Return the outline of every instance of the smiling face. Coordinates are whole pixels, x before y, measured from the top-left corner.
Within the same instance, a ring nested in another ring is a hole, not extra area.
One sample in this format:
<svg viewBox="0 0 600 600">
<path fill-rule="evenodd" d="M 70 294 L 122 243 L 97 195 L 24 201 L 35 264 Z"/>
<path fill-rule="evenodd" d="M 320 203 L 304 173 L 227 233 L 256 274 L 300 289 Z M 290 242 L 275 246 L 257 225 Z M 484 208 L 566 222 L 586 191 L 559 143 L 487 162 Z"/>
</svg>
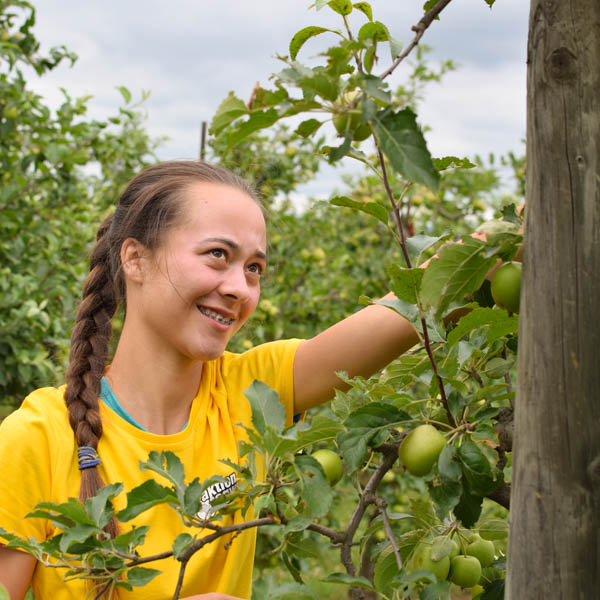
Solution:
<svg viewBox="0 0 600 600">
<path fill-rule="evenodd" d="M 179 224 L 170 230 L 159 248 L 141 260 L 139 284 L 128 287 L 127 312 L 133 311 L 132 319 L 138 329 L 139 339 L 185 359 L 206 361 L 217 358 L 225 349 L 227 343 L 253 313 L 259 300 L 261 275 L 266 267 L 266 227 L 261 209 L 255 201 L 241 190 L 221 184 L 207 183 L 192 183 L 184 192 Z"/>
</svg>

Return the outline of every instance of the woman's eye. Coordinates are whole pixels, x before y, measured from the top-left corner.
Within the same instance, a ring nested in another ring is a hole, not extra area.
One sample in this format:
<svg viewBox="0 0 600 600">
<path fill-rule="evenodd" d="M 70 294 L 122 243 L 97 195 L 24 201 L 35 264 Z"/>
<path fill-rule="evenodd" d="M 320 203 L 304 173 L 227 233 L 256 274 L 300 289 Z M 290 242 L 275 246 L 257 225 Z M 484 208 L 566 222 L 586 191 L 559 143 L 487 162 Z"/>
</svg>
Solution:
<svg viewBox="0 0 600 600">
<path fill-rule="evenodd" d="M 224 258 L 226 255 L 225 251 L 219 248 L 217 248 L 210 250 L 210 254 L 216 258 Z"/>
<path fill-rule="evenodd" d="M 256 263 L 249 265 L 248 270 L 252 273 L 254 273 L 260 275 L 264 272 L 262 266 L 257 263 Z"/>
</svg>

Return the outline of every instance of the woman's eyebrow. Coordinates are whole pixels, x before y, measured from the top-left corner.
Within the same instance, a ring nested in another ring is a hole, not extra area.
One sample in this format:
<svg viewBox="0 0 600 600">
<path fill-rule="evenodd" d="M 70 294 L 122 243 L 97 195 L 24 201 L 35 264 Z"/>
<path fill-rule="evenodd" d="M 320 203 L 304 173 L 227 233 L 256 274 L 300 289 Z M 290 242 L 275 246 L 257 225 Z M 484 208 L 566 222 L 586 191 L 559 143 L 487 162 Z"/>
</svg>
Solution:
<svg viewBox="0 0 600 600">
<path fill-rule="evenodd" d="M 238 250 L 240 247 L 238 243 L 232 240 L 227 238 L 215 237 L 211 237 L 204 240 L 206 242 L 219 242 L 224 244 L 228 246 L 234 250 Z M 255 253 L 256 256 L 266 261 L 267 257 L 266 253 L 258 249 Z"/>
</svg>

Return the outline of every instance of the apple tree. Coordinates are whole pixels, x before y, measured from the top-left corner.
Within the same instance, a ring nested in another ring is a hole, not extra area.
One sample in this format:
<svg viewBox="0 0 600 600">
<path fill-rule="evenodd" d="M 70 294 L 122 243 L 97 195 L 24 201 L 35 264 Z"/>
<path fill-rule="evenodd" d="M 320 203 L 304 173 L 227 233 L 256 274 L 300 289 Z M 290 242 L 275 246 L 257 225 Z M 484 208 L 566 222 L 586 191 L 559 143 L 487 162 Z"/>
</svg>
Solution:
<svg viewBox="0 0 600 600">
<path fill-rule="evenodd" d="M 72 98 L 65 90 L 63 101 L 56 110 L 47 106 L 43 98 L 32 90 L 25 79 L 32 73 L 41 77 L 63 62 L 75 62 L 76 56 L 63 47 L 52 48 L 48 54 L 42 54 L 34 34 L 35 12 L 32 4 L 23 0 L 11 0 L 0 3 L 0 159 L 1 163 L 0 210 L 0 343 L 0 396 L 8 411 L 28 392 L 42 384 L 57 383 L 66 363 L 72 318 L 87 268 L 86 258 L 99 218 L 114 202 L 122 185 L 151 159 L 154 144 L 142 127 L 142 115 L 125 87 L 120 88 L 125 104 L 114 116 L 102 121 L 86 118 L 88 98 Z"/>
</svg>

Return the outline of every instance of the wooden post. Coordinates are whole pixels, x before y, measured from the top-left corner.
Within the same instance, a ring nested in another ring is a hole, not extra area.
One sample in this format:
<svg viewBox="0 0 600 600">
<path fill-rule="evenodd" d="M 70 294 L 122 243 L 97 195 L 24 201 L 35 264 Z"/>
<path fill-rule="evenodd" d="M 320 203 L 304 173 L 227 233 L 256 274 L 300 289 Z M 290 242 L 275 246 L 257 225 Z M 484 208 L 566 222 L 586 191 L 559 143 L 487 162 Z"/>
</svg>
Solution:
<svg viewBox="0 0 600 600">
<path fill-rule="evenodd" d="M 532 0 L 529 26 L 527 102 L 527 197 L 520 326 L 507 594 L 508 599 L 586 600 L 600 597 L 600 0 Z"/>
</svg>

